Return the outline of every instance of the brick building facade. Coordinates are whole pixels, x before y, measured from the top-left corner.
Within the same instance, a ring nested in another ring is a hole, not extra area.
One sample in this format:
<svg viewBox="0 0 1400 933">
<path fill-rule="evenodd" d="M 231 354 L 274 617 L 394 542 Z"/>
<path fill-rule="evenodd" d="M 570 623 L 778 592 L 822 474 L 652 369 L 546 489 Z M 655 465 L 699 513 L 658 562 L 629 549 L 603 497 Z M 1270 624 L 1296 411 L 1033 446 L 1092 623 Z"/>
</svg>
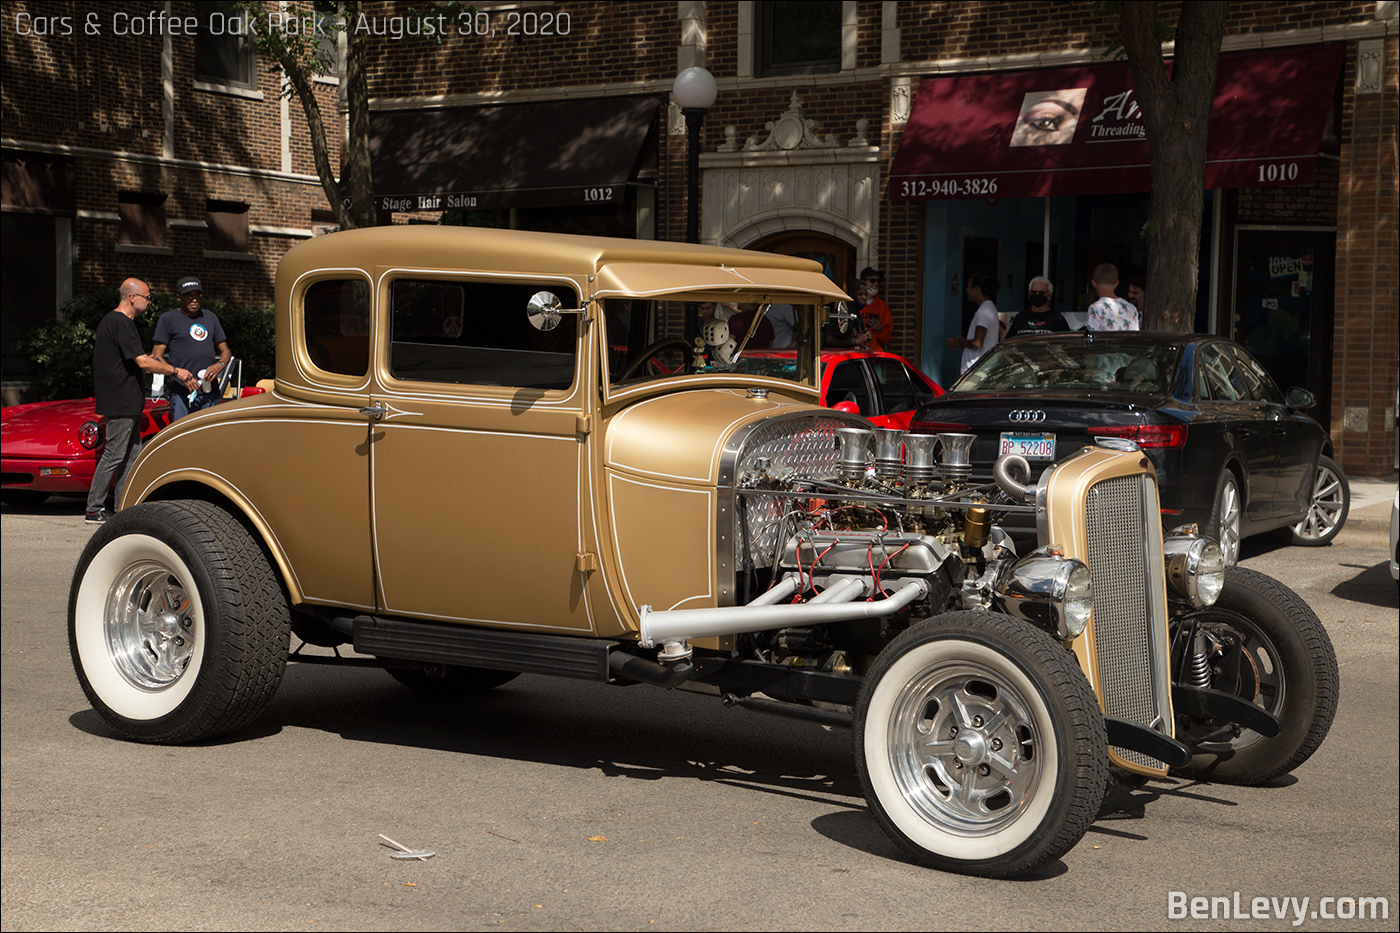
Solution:
<svg viewBox="0 0 1400 933">
<path fill-rule="evenodd" d="M 292 244 L 313 234 L 313 212 L 329 207 L 314 168 L 307 124 L 298 103 L 281 99 L 280 79 L 253 62 L 232 80 L 202 62 L 187 20 L 200 12 L 192 4 L 7 2 L 0 9 L 0 52 L 3 56 L 4 236 L 4 351 L 6 404 L 24 397 L 28 367 L 15 350 L 27 327 L 51 319 L 67 297 L 114 285 L 130 275 L 145 279 L 156 292 L 171 292 L 179 275 L 199 274 L 211 296 L 248 304 L 271 304 L 275 265 Z M 336 127 L 338 78 L 317 80 L 320 103 Z M 149 17 L 166 11 L 165 26 Z"/>
<path fill-rule="evenodd" d="M 835 41 L 812 68 L 785 68 L 772 55 L 778 31 L 767 3 L 626 0 L 612 3 L 483 3 L 442 42 L 410 36 L 403 3 L 362 4 L 369 44 L 372 121 L 467 119 L 489 107 L 504 118 L 491 133 L 531 140 L 523 161 L 587 144 L 587 134 L 561 124 L 554 140 L 539 141 L 539 128 L 509 123 L 529 119 L 528 105 L 657 98 L 653 159 L 644 143 L 615 203 L 591 204 L 495 188 L 466 210 L 398 209 L 393 222 L 460 222 L 685 239 L 687 195 L 685 126 L 668 94 L 679 70 L 697 64 L 714 73 L 719 91 L 702 131 L 702 240 L 827 257 L 839 282 L 867 264 L 887 271 L 885 295 L 898 321 L 892 348 L 946 379 L 938 345 L 961 325 L 946 277 L 962 247 L 951 240 L 1002 241 L 997 273 L 1024 292 L 1019 251 L 1044 238 L 1039 227 L 1009 237 L 1019 221 L 971 219 L 980 202 L 945 208 L 930 201 L 890 199 L 890 169 L 924 82 L 1099 64 L 1112 41 L 1113 23 L 1090 3 L 860 2 L 808 5 L 814 29 L 829 30 Z M 276 260 L 297 237 L 312 235 L 312 210 L 326 206 L 313 172 L 300 106 L 279 100 L 277 80 L 261 70 L 255 96 L 202 89 L 194 74 L 194 45 L 188 37 L 83 37 L 81 4 L 36 4 L 5 0 L 4 135 L 7 161 L 16 152 L 73 160 L 75 288 L 88 289 L 134 273 L 161 283 L 196 267 L 230 298 L 266 301 Z M 1397 305 L 1397 3 L 1233 3 L 1223 50 L 1276 56 L 1327 45 L 1345 50 L 1331 118 L 1310 185 L 1208 192 L 1200 326 L 1243 339 L 1246 325 L 1238 310 L 1241 251 L 1265 249 L 1279 237 L 1330 267 L 1334 282 L 1317 301 L 1310 376 L 1343 467 L 1355 475 L 1386 475 L 1395 468 Z M 118 197 L 124 191 L 164 193 L 169 237 L 164 253 L 122 251 Z M 208 248 L 209 202 L 249 204 L 249 255 L 233 258 Z M 76 36 L 19 36 L 15 14 L 73 7 Z M 1142 195 L 1073 204 L 1056 198 L 1055 210 L 1128 223 Z M 1076 291 L 1084 246 L 1066 234 L 1057 244 L 1066 301 Z M 986 209 L 1034 217 L 1042 199 L 1007 199 Z M 409 144 L 397 138 L 381 141 L 376 172 Z M 102 4 L 104 22 L 119 10 L 145 15 L 155 4 Z M 327 82 L 322 106 L 332 113 L 337 89 Z M 1171 26 L 1176 5 L 1166 3 L 1162 14 Z M 996 223 L 996 236 L 974 227 Z"/>
</svg>

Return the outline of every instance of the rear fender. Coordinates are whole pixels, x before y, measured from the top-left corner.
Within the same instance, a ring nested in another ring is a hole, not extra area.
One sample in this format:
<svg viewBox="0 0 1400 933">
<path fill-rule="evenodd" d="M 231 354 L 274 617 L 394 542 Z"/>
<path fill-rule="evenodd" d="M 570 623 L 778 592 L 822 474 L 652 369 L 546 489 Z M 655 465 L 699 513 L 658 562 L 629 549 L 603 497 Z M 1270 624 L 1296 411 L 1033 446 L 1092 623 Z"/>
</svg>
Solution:
<svg viewBox="0 0 1400 933">
<path fill-rule="evenodd" d="M 263 543 L 275 564 L 291 603 L 300 605 L 305 599 L 283 547 L 267 521 L 244 493 L 223 477 L 198 469 L 184 469 L 161 477 L 158 483 L 140 493 L 139 497 L 125 496 L 120 508 L 126 508 L 141 502 L 188 499 L 205 501 L 221 505 L 233 514 L 242 515 L 255 534 Z"/>
</svg>

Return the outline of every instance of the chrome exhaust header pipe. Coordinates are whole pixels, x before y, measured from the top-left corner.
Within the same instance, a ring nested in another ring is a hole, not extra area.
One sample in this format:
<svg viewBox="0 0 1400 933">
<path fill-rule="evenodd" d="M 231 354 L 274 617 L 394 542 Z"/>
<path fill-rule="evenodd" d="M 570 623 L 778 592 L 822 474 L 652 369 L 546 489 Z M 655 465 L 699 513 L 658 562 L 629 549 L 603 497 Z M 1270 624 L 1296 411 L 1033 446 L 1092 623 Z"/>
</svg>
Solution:
<svg viewBox="0 0 1400 933">
<path fill-rule="evenodd" d="M 826 592 L 840 585 L 843 590 L 826 602 L 795 605 L 753 605 L 698 609 L 653 611 L 649 605 L 640 606 L 640 643 L 643 648 L 706 637 L 741 634 L 790 627 L 888 616 L 930 593 L 928 583 L 920 579 L 911 579 L 898 586 L 888 598 L 867 602 L 840 602 L 836 600 L 854 600 L 868 588 L 870 582 L 863 578 L 843 578 L 857 581 L 855 586 L 843 581 L 834 582 Z"/>
</svg>

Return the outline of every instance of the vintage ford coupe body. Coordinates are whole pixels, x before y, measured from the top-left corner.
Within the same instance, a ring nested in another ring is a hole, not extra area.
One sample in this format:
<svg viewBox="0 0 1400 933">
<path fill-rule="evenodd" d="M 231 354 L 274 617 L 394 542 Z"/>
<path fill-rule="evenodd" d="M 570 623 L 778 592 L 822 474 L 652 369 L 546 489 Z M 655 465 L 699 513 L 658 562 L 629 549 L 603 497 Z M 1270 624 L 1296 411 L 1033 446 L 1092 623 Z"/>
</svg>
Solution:
<svg viewBox="0 0 1400 933">
<path fill-rule="evenodd" d="M 69 617 L 72 658 L 89 701 L 120 733 L 141 742 L 182 743 L 241 728 L 259 714 L 283 676 L 291 641 L 355 648 L 409 687 L 438 694 L 489 690 L 524 672 L 685 689 L 756 710 L 853 727 L 856 768 L 875 819 L 919 862 L 985 876 L 1024 873 L 1068 851 L 1095 820 L 1110 772 L 1141 780 L 1179 769 L 1221 780 L 1262 782 L 1299 766 L 1325 738 L 1337 703 L 1338 669 L 1324 629 L 1305 603 L 1275 580 L 1224 566 L 1217 545 L 1191 528 L 1163 532 L 1152 465 L 1130 441 L 1112 440 L 1035 475 L 1013 457 L 998 464 L 996 484 L 971 483 L 967 436 L 911 437 L 817 405 L 818 337 L 827 306 L 845 297 L 811 262 L 776 255 L 672 244 L 414 225 L 321 236 L 288 252 L 277 275 L 277 377 L 271 391 L 183 419 L 150 442 L 129 479 L 120 511 L 94 535 L 74 572 Z M 697 301 L 793 304 L 798 367 L 745 354 L 745 333 L 712 346 L 690 316 Z M 1041 546 L 1018 556 L 996 522 L 1013 512 L 1034 515 Z"/>
</svg>

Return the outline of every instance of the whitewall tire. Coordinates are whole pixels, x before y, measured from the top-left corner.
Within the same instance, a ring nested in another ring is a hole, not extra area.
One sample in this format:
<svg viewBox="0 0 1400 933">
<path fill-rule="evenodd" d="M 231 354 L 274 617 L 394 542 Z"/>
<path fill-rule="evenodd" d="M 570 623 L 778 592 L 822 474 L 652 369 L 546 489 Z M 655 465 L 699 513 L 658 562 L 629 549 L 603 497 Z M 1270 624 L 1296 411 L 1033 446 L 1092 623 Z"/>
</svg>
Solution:
<svg viewBox="0 0 1400 933">
<path fill-rule="evenodd" d="M 224 508 L 204 502 L 154 502 L 118 512 L 95 533 L 79 560 L 70 591 L 69 614 L 70 651 L 80 683 L 97 713 L 127 738 L 156 743 L 190 742 L 238 729 L 252 720 L 270 700 L 285 667 L 290 627 L 287 602 L 267 554 L 248 529 Z"/>
<path fill-rule="evenodd" d="M 856 709 L 855 746 L 858 773 L 873 814 L 893 839 L 920 863 L 949 870 L 992 876 L 1024 874 L 1065 853 L 1078 842 L 1096 817 L 1107 783 L 1107 739 L 1095 694 L 1068 652 L 1050 636 L 1019 621 L 990 612 L 956 612 L 916 624 L 893 641 L 878 657 L 863 685 Z"/>
</svg>

